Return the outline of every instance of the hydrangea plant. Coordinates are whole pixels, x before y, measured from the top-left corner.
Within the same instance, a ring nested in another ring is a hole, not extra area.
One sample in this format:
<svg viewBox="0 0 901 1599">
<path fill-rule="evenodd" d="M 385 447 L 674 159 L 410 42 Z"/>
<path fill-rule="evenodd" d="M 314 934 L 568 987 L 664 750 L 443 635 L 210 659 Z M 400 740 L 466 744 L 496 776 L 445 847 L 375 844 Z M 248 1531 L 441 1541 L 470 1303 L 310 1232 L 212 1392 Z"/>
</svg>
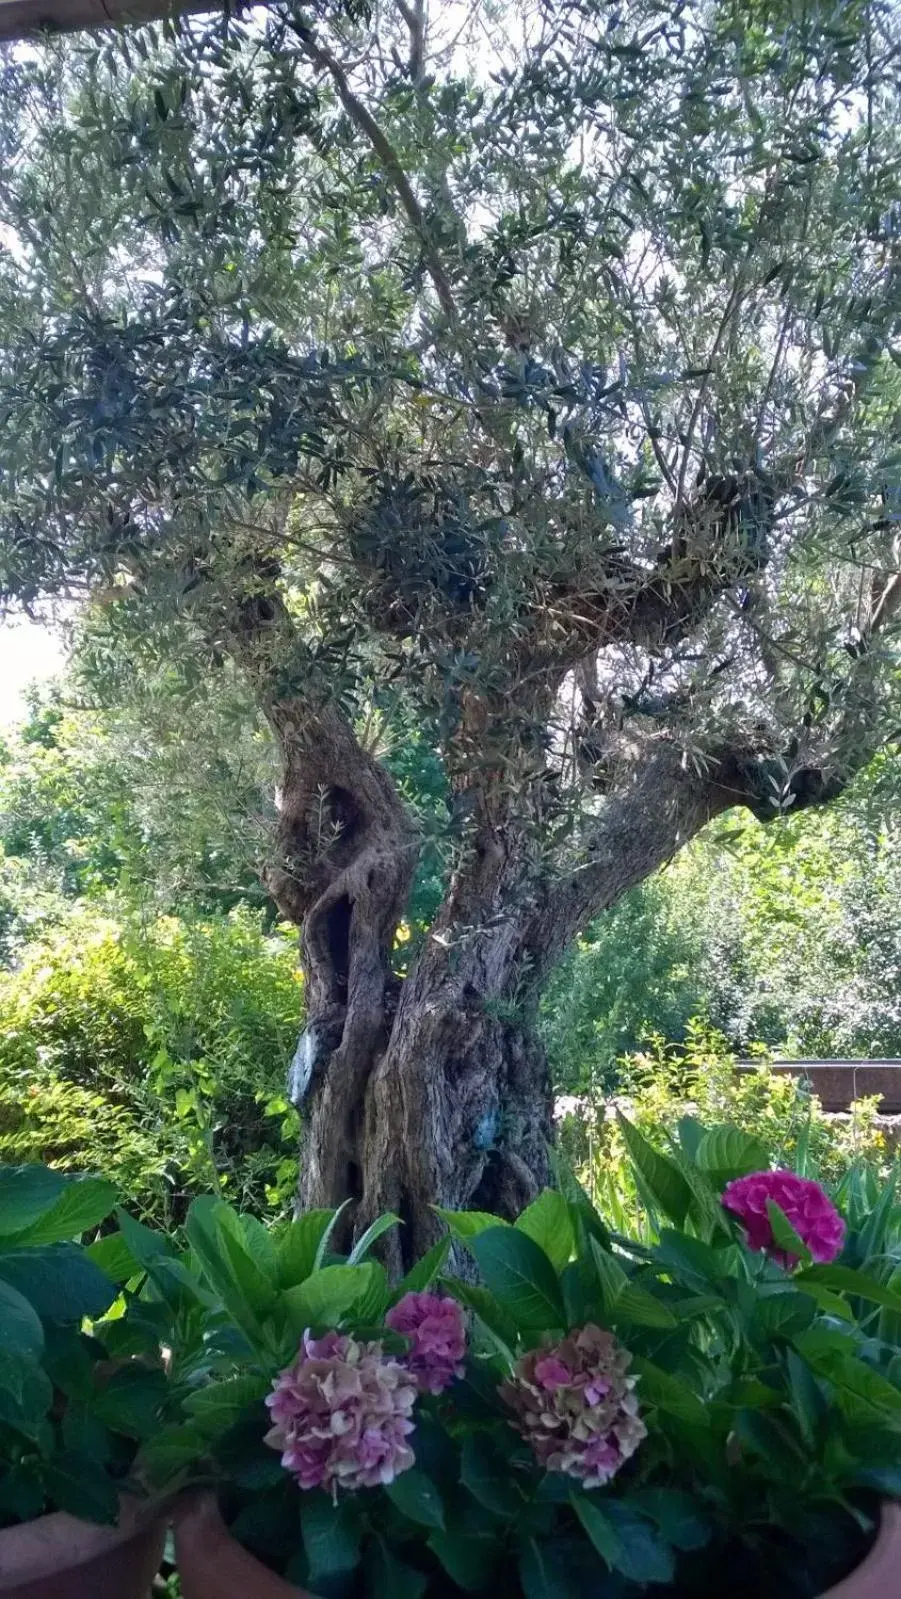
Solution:
<svg viewBox="0 0 901 1599">
<path fill-rule="evenodd" d="M 335 1251 L 335 1216 L 313 1211 L 272 1233 L 213 1198 L 194 1202 L 183 1248 L 123 1217 L 120 1272 L 131 1279 L 128 1317 L 170 1318 L 171 1378 L 184 1414 L 144 1450 L 142 1465 L 161 1484 L 214 1480 L 233 1533 L 268 1566 L 326 1599 L 501 1592 L 526 1599 L 637 1595 L 652 1583 L 700 1598 L 756 1599 L 770 1588 L 793 1599 L 813 1599 L 860 1560 L 877 1525 L 880 1496 L 901 1493 L 901 1251 L 894 1183 L 876 1188 L 863 1171 L 843 1187 L 841 1203 L 802 1175 L 774 1169 L 761 1142 L 731 1127 L 706 1128 L 686 1117 L 667 1148 L 653 1146 L 628 1122 L 622 1126 L 646 1209 L 641 1242 L 612 1232 L 566 1167 L 514 1224 L 484 1213 L 438 1213 L 446 1234 L 403 1282 L 392 1285 L 372 1251 L 396 1218 L 382 1217 L 346 1256 Z"/>
<path fill-rule="evenodd" d="M 133 1360 L 117 1286 L 103 1269 L 104 1243 L 86 1246 L 80 1241 L 108 1217 L 117 1199 L 114 1186 L 100 1177 L 71 1178 L 42 1165 L 0 1166 L 0 1528 L 32 1520 L 48 1511 L 63 1510 L 90 1521 L 113 1523 L 118 1517 L 120 1491 L 136 1485 L 132 1470 L 139 1444 L 157 1431 L 168 1390 L 156 1344 L 147 1349 L 151 1360 Z"/>
</svg>

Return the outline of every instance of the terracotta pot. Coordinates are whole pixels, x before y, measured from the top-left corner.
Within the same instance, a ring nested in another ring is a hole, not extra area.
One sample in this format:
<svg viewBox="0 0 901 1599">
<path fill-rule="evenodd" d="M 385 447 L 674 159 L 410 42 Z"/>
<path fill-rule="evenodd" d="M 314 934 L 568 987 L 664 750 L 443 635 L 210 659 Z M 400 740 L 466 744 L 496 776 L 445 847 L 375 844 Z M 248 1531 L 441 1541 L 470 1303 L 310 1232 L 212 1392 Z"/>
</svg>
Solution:
<svg viewBox="0 0 901 1599">
<path fill-rule="evenodd" d="M 840 1583 L 828 1589 L 821 1599 L 897 1599 L 901 1592 L 901 1503 L 887 1500 L 882 1507 L 880 1532 L 869 1554 L 860 1566 Z"/>
<path fill-rule="evenodd" d="M 184 1599 L 273 1599 L 313 1599 L 310 1595 L 267 1570 L 262 1564 L 231 1537 L 211 1496 L 187 1505 L 175 1523 L 176 1562 Z M 901 1504 L 887 1501 L 882 1508 L 881 1527 L 877 1540 L 862 1564 L 839 1584 L 830 1588 L 820 1599 L 901 1599 Z"/>
<path fill-rule="evenodd" d="M 55 1513 L 0 1531 L 0 1593 L 10 1599 L 147 1599 L 162 1557 L 166 1531 L 166 1517 L 148 1511 L 146 1503 L 128 1499 L 123 1500 L 120 1522 L 114 1527 L 89 1524 L 64 1513 Z"/>
<path fill-rule="evenodd" d="M 175 1511 L 175 1544 L 176 1562 L 183 1599 L 312 1599 L 305 1592 L 268 1570 L 229 1534 L 214 1498 L 207 1495 L 187 1502 Z"/>
</svg>

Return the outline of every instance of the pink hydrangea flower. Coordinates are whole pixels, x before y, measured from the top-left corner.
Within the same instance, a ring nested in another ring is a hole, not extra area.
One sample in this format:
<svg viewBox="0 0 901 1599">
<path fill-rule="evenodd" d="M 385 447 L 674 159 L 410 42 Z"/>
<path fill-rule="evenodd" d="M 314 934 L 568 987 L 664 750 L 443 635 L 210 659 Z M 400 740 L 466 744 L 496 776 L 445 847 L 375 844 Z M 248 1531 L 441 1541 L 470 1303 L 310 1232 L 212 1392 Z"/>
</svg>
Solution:
<svg viewBox="0 0 901 1599">
<path fill-rule="evenodd" d="M 752 1249 L 766 1251 L 787 1268 L 796 1264 L 797 1256 L 781 1250 L 776 1246 L 767 1206 L 767 1199 L 777 1204 L 816 1262 L 828 1263 L 835 1259 L 842 1247 L 845 1233 L 845 1223 L 828 1196 L 817 1183 L 784 1169 L 756 1173 L 736 1179 L 728 1184 L 722 1195 L 722 1204 L 741 1219 L 746 1231 L 748 1244 Z"/>
<path fill-rule="evenodd" d="M 463 1376 L 466 1347 L 465 1321 L 461 1306 L 452 1298 L 428 1292 L 410 1292 L 402 1297 L 386 1316 L 386 1325 L 410 1339 L 409 1351 L 401 1358 L 416 1380 L 421 1391 L 437 1395 L 444 1391 L 454 1379 Z"/>
<path fill-rule="evenodd" d="M 516 1414 L 515 1426 L 530 1446 L 539 1463 L 547 1469 L 572 1476 L 588 1489 L 604 1485 L 636 1450 L 646 1434 L 633 1390 L 637 1379 L 627 1376 L 631 1356 L 610 1333 L 590 1323 L 550 1349 L 530 1352 L 518 1361 L 511 1379 L 502 1385 L 501 1395 Z"/>
<path fill-rule="evenodd" d="M 266 1401 L 273 1424 L 264 1441 L 281 1452 L 282 1465 L 295 1476 L 302 1490 L 322 1487 L 336 1496 L 339 1487 L 350 1490 L 390 1483 L 415 1462 L 407 1440 L 415 1425 L 410 1417 L 419 1392 L 414 1378 L 399 1362 L 386 1356 L 379 1342 L 361 1342 L 333 1331 L 317 1341 L 306 1332 L 294 1364 L 279 1374 Z"/>
</svg>

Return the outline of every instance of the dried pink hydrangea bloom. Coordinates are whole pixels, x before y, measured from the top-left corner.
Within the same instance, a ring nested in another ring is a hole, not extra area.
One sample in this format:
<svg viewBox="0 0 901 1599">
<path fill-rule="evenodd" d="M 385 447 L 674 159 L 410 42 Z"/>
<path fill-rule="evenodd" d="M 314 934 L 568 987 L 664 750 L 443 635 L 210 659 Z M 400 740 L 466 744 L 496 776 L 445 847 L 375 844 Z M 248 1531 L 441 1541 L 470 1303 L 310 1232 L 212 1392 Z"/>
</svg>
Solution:
<svg viewBox="0 0 901 1599">
<path fill-rule="evenodd" d="M 748 1175 L 729 1182 L 722 1195 L 722 1204 L 741 1220 L 746 1230 L 748 1244 L 753 1249 L 766 1251 L 787 1268 L 796 1264 L 798 1256 L 781 1250 L 776 1246 L 767 1206 L 768 1199 L 777 1204 L 816 1262 L 829 1263 L 841 1252 L 845 1233 L 845 1223 L 828 1196 L 817 1183 L 785 1170 L 773 1170 Z"/>
<path fill-rule="evenodd" d="M 501 1395 L 516 1414 L 516 1426 L 544 1468 L 572 1476 L 589 1489 L 606 1483 L 635 1451 L 646 1435 L 633 1389 L 637 1379 L 627 1376 L 631 1356 L 610 1333 L 590 1323 L 550 1349 L 531 1352 L 518 1361 L 512 1378 L 502 1385 Z"/>
<path fill-rule="evenodd" d="M 406 1439 L 414 1429 L 411 1414 L 419 1392 L 414 1378 L 398 1361 L 386 1356 L 379 1342 L 361 1342 L 333 1331 L 317 1341 L 306 1332 L 295 1362 L 278 1376 L 266 1401 L 273 1424 L 264 1441 L 281 1452 L 281 1462 L 303 1489 L 322 1487 L 334 1495 L 340 1487 L 349 1490 L 389 1483 L 414 1464 L 414 1454 Z"/>
<path fill-rule="evenodd" d="M 465 1321 L 461 1306 L 452 1298 L 428 1292 L 409 1292 L 385 1316 L 388 1327 L 410 1339 L 410 1348 L 401 1359 L 415 1378 L 421 1391 L 437 1395 L 444 1391 L 454 1379 L 463 1376 L 466 1345 Z"/>
</svg>

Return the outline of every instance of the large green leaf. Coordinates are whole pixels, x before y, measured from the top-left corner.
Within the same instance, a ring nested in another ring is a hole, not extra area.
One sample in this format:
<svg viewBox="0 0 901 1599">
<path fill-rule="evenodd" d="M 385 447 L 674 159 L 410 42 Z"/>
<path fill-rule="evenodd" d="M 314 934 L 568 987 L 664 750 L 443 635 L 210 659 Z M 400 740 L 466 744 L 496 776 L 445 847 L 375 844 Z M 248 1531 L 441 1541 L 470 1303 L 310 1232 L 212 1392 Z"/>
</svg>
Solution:
<svg viewBox="0 0 901 1599">
<path fill-rule="evenodd" d="M 336 1505 L 325 1493 L 316 1492 L 304 1494 L 300 1513 L 304 1548 L 309 1564 L 309 1579 L 312 1584 L 326 1583 L 334 1576 L 353 1571 L 359 1565 L 362 1526 L 358 1506 L 346 1498 Z"/>
<path fill-rule="evenodd" d="M 815 1304 L 811 1296 L 799 1292 L 789 1285 L 777 1292 L 757 1295 L 753 1302 L 753 1324 L 769 1337 L 788 1338 L 802 1331 L 809 1326 L 816 1312 Z"/>
<path fill-rule="evenodd" d="M 676 1316 L 664 1302 L 630 1279 L 612 1253 L 601 1248 L 596 1239 L 591 1239 L 591 1251 L 602 1295 L 605 1315 L 615 1322 L 663 1329 L 677 1326 Z"/>
<path fill-rule="evenodd" d="M 44 1333 L 39 1317 L 29 1302 L 16 1287 L 0 1278 L 0 1359 L 8 1355 L 40 1358 L 44 1345 Z"/>
<path fill-rule="evenodd" d="M 184 1409 L 193 1420 L 195 1426 L 204 1436 L 215 1437 L 226 1431 L 247 1413 L 257 1407 L 271 1390 L 271 1384 L 265 1377 L 247 1374 L 232 1377 L 211 1383 L 186 1397 L 184 1401 Z"/>
<path fill-rule="evenodd" d="M 427 1582 L 425 1575 L 398 1559 L 380 1537 L 368 1546 L 365 1567 L 367 1594 L 369 1599 L 421 1599 L 426 1592 Z"/>
<path fill-rule="evenodd" d="M 47 1374 L 31 1355 L 15 1354 L 0 1343 L 0 1423 L 12 1428 L 31 1440 L 36 1442 L 41 1436 L 47 1414 L 53 1401 L 53 1386 Z M 0 1302 L 0 1315 L 4 1310 Z"/>
<path fill-rule="evenodd" d="M 172 1258 L 177 1256 L 176 1247 L 166 1234 L 136 1221 L 126 1210 L 119 1208 L 116 1212 L 116 1219 L 126 1245 L 134 1258 L 144 1270 L 149 1270 L 161 1256 Z"/>
<path fill-rule="evenodd" d="M 364 1232 L 355 1244 L 348 1257 L 348 1264 L 357 1264 L 364 1260 L 367 1254 L 377 1240 L 387 1231 L 401 1223 L 400 1217 L 390 1212 L 378 1217 Z"/>
<path fill-rule="evenodd" d="M 786 1368 L 792 1399 L 793 1409 L 806 1444 L 811 1450 L 815 1450 L 819 1430 L 828 1414 L 828 1403 L 822 1386 L 806 1363 L 794 1349 L 789 1349 L 786 1356 Z"/>
<path fill-rule="evenodd" d="M 253 1214 L 241 1214 L 238 1218 L 242 1235 L 241 1242 L 255 1265 L 274 1288 L 278 1284 L 278 1255 L 276 1243 L 269 1228 Z"/>
<path fill-rule="evenodd" d="M 619 1546 L 615 1561 L 615 1568 L 630 1581 L 641 1584 L 654 1583 L 672 1583 L 676 1564 L 672 1549 L 647 1518 L 622 1501 L 611 1497 L 605 1503 L 605 1512 L 618 1534 Z"/>
<path fill-rule="evenodd" d="M 793 1282 L 800 1288 L 820 1285 L 837 1293 L 861 1298 L 901 1313 L 901 1292 L 898 1288 L 883 1284 L 867 1273 L 841 1264 L 827 1265 L 812 1265 L 794 1275 Z"/>
<path fill-rule="evenodd" d="M 637 1396 L 642 1407 L 653 1404 L 677 1418 L 700 1428 L 706 1427 L 707 1417 L 704 1405 L 695 1393 L 683 1379 L 675 1376 L 643 1357 L 635 1356 L 632 1363 L 632 1369 L 639 1378 Z"/>
<path fill-rule="evenodd" d="M 446 1261 L 452 1245 L 450 1236 L 446 1235 L 425 1254 L 411 1269 L 394 1290 L 392 1297 L 396 1301 L 411 1292 L 421 1292 L 429 1288 L 441 1271 Z"/>
<path fill-rule="evenodd" d="M 519 1548 L 518 1571 L 525 1599 L 571 1599 L 571 1590 L 566 1573 L 562 1570 L 554 1549 L 543 1540 L 528 1537 Z"/>
<path fill-rule="evenodd" d="M 546 1189 L 520 1215 L 515 1224 L 517 1229 L 524 1232 L 540 1246 L 558 1272 L 562 1271 L 571 1259 L 575 1248 L 574 1230 L 569 1206 L 563 1195 L 556 1190 Z"/>
<path fill-rule="evenodd" d="M 734 1178 L 769 1169 L 769 1153 L 762 1141 L 734 1126 L 725 1124 L 714 1126 L 706 1130 L 700 1140 L 694 1159 L 698 1168 L 710 1176 L 719 1187 Z"/>
<path fill-rule="evenodd" d="M 123 1283 L 142 1274 L 144 1269 L 135 1257 L 121 1232 L 117 1232 L 100 1238 L 85 1247 L 86 1256 L 115 1283 Z"/>
<path fill-rule="evenodd" d="M 548 1151 L 549 1163 L 558 1188 L 567 1202 L 573 1227 L 578 1253 L 587 1253 L 590 1238 L 595 1237 L 604 1248 L 610 1249 L 611 1240 L 609 1231 L 569 1163 L 553 1145 Z"/>
<path fill-rule="evenodd" d="M 674 1281 L 682 1280 L 690 1287 L 718 1287 L 726 1277 L 737 1274 L 742 1256 L 736 1245 L 717 1248 L 691 1235 L 663 1228 L 658 1244 L 653 1249 L 653 1259 L 663 1265 Z"/>
<path fill-rule="evenodd" d="M 893 1214 L 899 1169 L 899 1164 L 896 1158 L 878 1201 L 870 1213 L 860 1232 L 859 1241 L 860 1256 L 865 1262 L 876 1256 L 881 1256 L 884 1252 Z"/>
<path fill-rule="evenodd" d="M 239 1220 L 229 1206 L 211 1196 L 202 1196 L 193 1202 L 188 1214 L 185 1230 L 192 1249 L 209 1284 L 255 1349 L 268 1348 L 268 1341 L 263 1334 L 262 1320 L 277 1302 L 276 1290 L 255 1264 L 247 1251 Z"/>
<path fill-rule="evenodd" d="M 473 1311 L 490 1336 L 490 1342 L 506 1362 L 512 1365 L 517 1339 L 517 1324 L 510 1312 L 489 1289 L 481 1285 L 450 1279 L 446 1285 L 451 1294 Z"/>
<path fill-rule="evenodd" d="M 112 1430 L 138 1442 L 151 1439 L 159 1429 L 161 1414 L 169 1393 L 166 1377 L 162 1370 L 149 1368 L 138 1362 L 132 1362 L 115 1371 L 102 1385 L 92 1404 L 93 1413 Z"/>
<path fill-rule="evenodd" d="M 458 1589 L 468 1593 L 485 1592 L 494 1580 L 498 1547 L 494 1539 L 486 1532 L 476 1533 L 459 1530 L 455 1527 L 445 1532 L 433 1531 L 428 1540 L 428 1545 Z"/>
<path fill-rule="evenodd" d="M 291 1288 L 303 1282 L 314 1269 L 318 1247 L 334 1219 L 336 1213 L 332 1210 L 320 1209 L 306 1212 L 299 1216 L 280 1233 L 276 1241 L 277 1253 L 277 1283 L 280 1288 Z"/>
<path fill-rule="evenodd" d="M 438 1489 L 422 1471 L 413 1468 L 400 1473 L 385 1490 L 395 1507 L 410 1520 L 432 1529 L 443 1530 L 445 1525 L 444 1507 Z"/>
<path fill-rule="evenodd" d="M 341 1217 L 351 1203 L 349 1199 L 343 1202 L 333 1213 L 319 1240 L 314 1257 L 314 1269 L 318 1269 L 324 1264 L 331 1241 Z"/>
<path fill-rule="evenodd" d="M 135 1465 L 142 1478 L 146 1478 L 154 1487 L 164 1487 L 186 1469 L 202 1459 L 208 1451 L 208 1440 L 199 1428 L 182 1422 L 177 1425 L 162 1427 L 142 1445 Z"/>
<path fill-rule="evenodd" d="M 311 1275 L 302 1283 L 286 1291 L 281 1297 L 281 1302 L 287 1311 L 289 1328 L 298 1336 L 311 1326 L 336 1326 L 352 1312 L 357 1312 L 360 1320 L 372 1319 L 370 1309 L 374 1287 L 381 1296 L 385 1281 L 383 1271 L 373 1262 L 364 1262 L 357 1266 L 339 1265 L 325 1267 Z"/>
<path fill-rule="evenodd" d="M 461 1481 L 473 1497 L 494 1515 L 501 1518 L 514 1518 L 522 1512 L 525 1502 L 508 1462 L 489 1436 L 483 1433 L 473 1433 L 464 1439 L 461 1460 Z"/>
<path fill-rule="evenodd" d="M 508 1311 L 520 1330 L 527 1333 L 564 1327 L 565 1317 L 559 1281 L 548 1258 L 533 1239 L 511 1227 L 494 1227 L 480 1233 L 468 1241 L 487 1287 Z"/>
<path fill-rule="evenodd" d="M 501 1218 L 490 1213 L 475 1211 L 453 1211 L 435 1207 L 436 1212 L 445 1222 L 456 1238 L 467 1242 L 486 1230 L 508 1225 Z"/>
<path fill-rule="evenodd" d="M 39 1316 L 49 1321 L 78 1322 L 85 1317 L 98 1318 L 107 1311 L 117 1296 L 116 1286 L 87 1256 L 79 1246 L 70 1242 L 28 1248 L 0 1250 L 0 1278 L 18 1289 L 30 1302 Z"/>
<path fill-rule="evenodd" d="M 683 1226 L 692 1202 L 692 1191 L 677 1164 L 670 1158 L 661 1154 L 645 1139 L 636 1126 L 621 1114 L 617 1113 L 618 1123 L 634 1166 L 646 1184 L 659 1208 L 679 1227 Z"/>
<path fill-rule="evenodd" d="M 602 1505 L 581 1492 L 572 1492 L 570 1501 L 575 1512 L 590 1540 L 609 1568 L 616 1569 L 622 1554 L 622 1543 L 615 1525 L 604 1512 Z"/>
<path fill-rule="evenodd" d="M 0 1165 L 0 1237 L 12 1236 L 33 1225 L 52 1208 L 67 1183 L 65 1177 L 55 1170 L 36 1164 L 21 1166 Z"/>
<path fill-rule="evenodd" d="M 591 1255 L 601 1292 L 605 1313 L 611 1313 L 628 1283 L 628 1276 L 620 1263 L 609 1250 L 603 1249 L 595 1239 L 590 1239 Z"/>
<path fill-rule="evenodd" d="M 91 1457 L 74 1451 L 63 1451 L 56 1454 L 43 1466 L 43 1476 L 46 1489 L 56 1507 L 82 1520 L 112 1525 L 117 1521 L 119 1513 L 119 1498 L 117 1485 Z"/>
<path fill-rule="evenodd" d="M 116 1203 L 117 1191 L 113 1184 L 99 1177 L 86 1176 L 71 1181 L 65 1186 L 49 1209 L 20 1233 L 16 1234 L 12 1241 L 17 1245 L 51 1244 L 80 1237 L 82 1233 L 98 1225 L 111 1213 Z"/>
<path fill-rule="evenodd" d="M 901 1422 L 901 1389 L 849 1351 L 847 1338 L 842 1340 L 846 1347 L 842 1348 L 819 1329 L 814 1328 L 795 1337 L 793 1341 L 796 1349 L 814 1372 L 831 1383 L 838 1406 L 853 1416 L 868 1412 L 884 1420 L 891 1419 L 894 1425 Z"/>
<path fill-rule="evenodd" d="M 618 1297 L 614 1310 L 616 1324 L 661 1329 L 675 1328 L 678 1324 L 678 1317 L 664 1301 L 637 1283 L 629 1282 Z"/>
<path fill-rule="evenodd" d="M 808 1248 L 792 1226 L 784 1212 L 776 1202 L 769 1198 L 766 1201 L 767 1211 L 775 1243 L 781 1251 L 805 1264 L 809 1264 L 812 1258 Z"/>
<path fill-rule="evenodd" d="M 629 1503 L 656 1524 L 666 1542 L 681 1551 L 691 1551 L 703 1547 L 710 1541 L 712 1527 L 700 1508 L 698 1499 L 686 1492 L 673 1488 L 647 1488 L 634 1491 L 629 1497 Z"/>
<path fill-rule="evenodd" d="M 115 1213 L 119 1224 L 121 1242 L 109 1242 L 111 1274 L 116 1281 L 126 1281 L 133 1275 L 132 1264 L 147 1274 L 164 1301 L 177 1315 L 187 1302 L 193 1301 L 209 1307 L 216 1302 L 201 1284 L 198 1275 L 189 1269 L 185 1258 L 180 1258 L 175 1243 L 161 1231 L 145 1227 L 121 1208 Z M 109 1241 L 101 1240 L 89 1250 L 100 1266 L 104 1266 L 104 1249 Z"/>
</svg>

